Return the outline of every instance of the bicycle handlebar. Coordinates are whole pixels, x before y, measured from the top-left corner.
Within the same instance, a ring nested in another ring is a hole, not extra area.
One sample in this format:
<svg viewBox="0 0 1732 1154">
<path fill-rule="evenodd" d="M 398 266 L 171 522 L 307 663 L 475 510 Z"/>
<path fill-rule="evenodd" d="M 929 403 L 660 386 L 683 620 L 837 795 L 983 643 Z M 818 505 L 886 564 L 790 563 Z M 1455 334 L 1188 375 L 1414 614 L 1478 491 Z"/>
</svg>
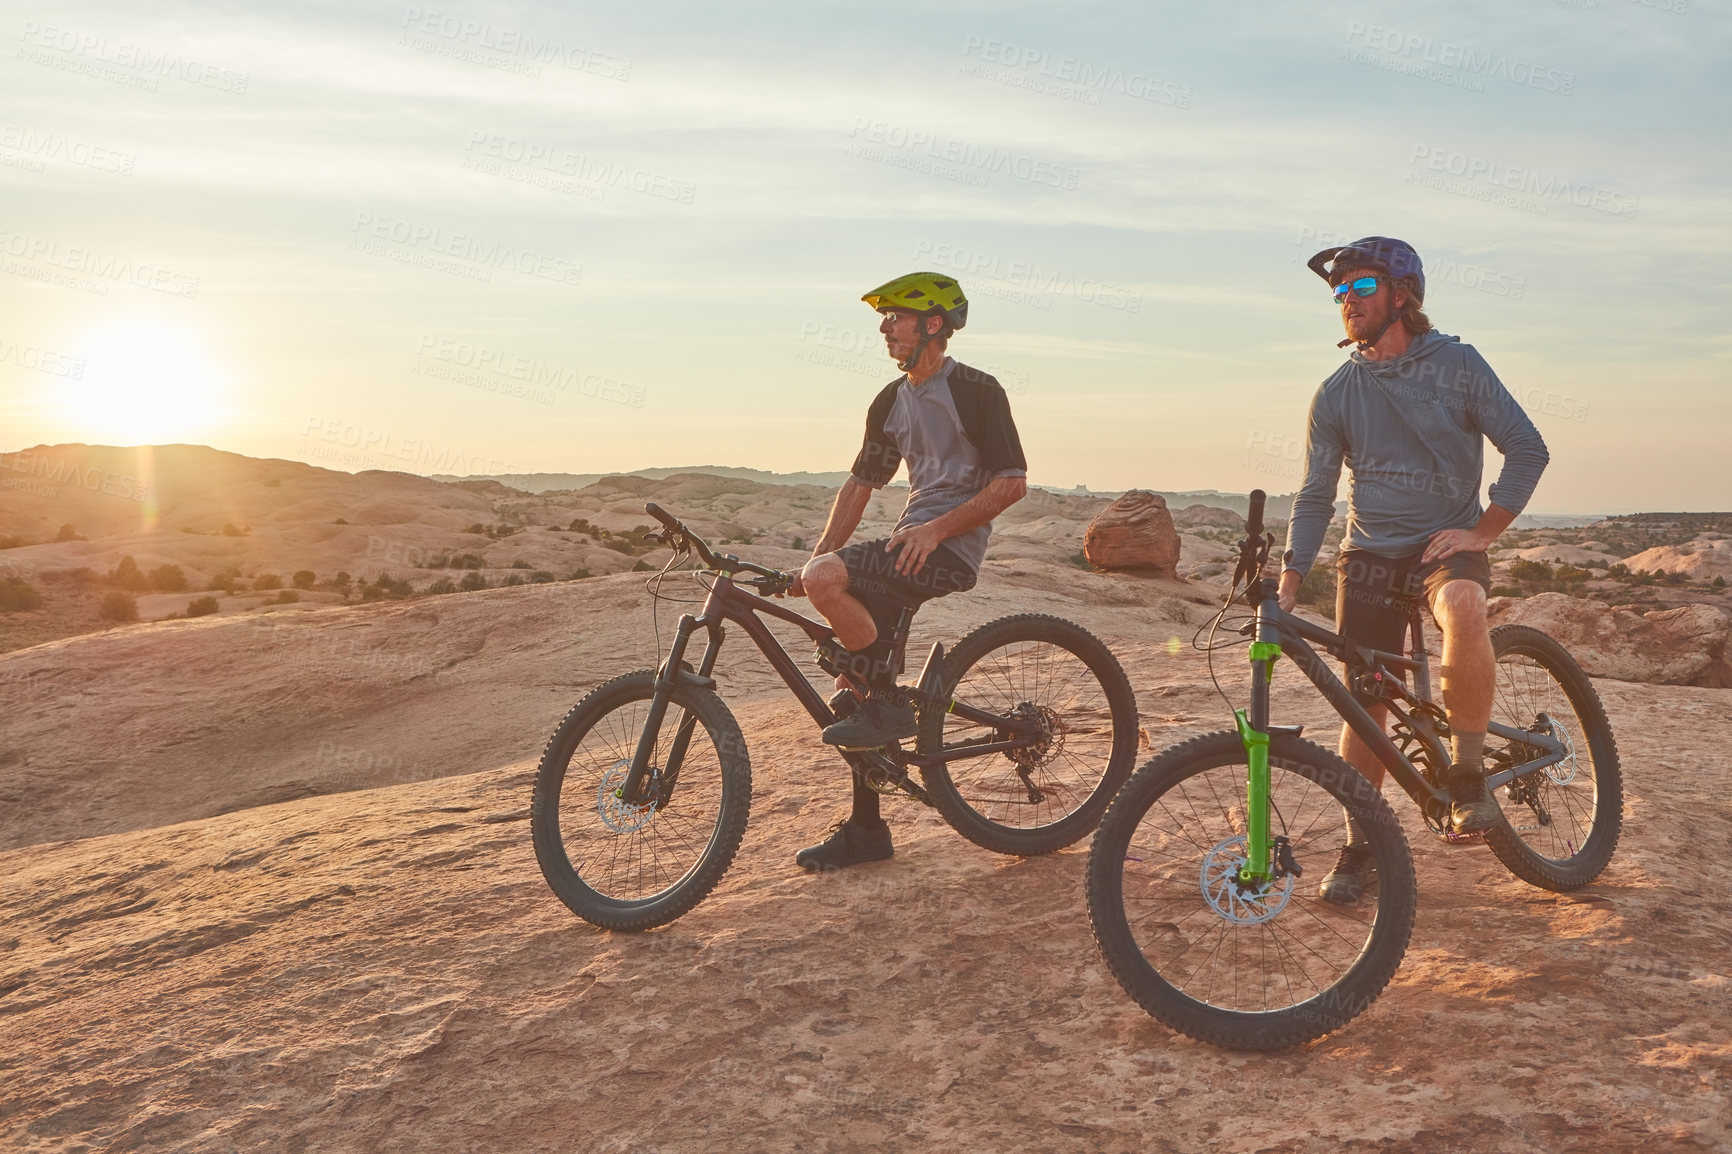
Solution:
<svg viewBox="0 0 1732 1154">
<path fill-rule="evenodd" d="M 664 541 L 676 548 L 684 547 L 695 553 L 704 567 L 726 573 L 748 572 L 764 578 L 772 584 L 786 588 L 792 584 L 793 575 L 745 561 L 732 556 L 715 554 L 703 539 L 654 502 L 646 502 L 644 511 L 663 524 L 666 530 L 663 536 Z"/>
</svg>

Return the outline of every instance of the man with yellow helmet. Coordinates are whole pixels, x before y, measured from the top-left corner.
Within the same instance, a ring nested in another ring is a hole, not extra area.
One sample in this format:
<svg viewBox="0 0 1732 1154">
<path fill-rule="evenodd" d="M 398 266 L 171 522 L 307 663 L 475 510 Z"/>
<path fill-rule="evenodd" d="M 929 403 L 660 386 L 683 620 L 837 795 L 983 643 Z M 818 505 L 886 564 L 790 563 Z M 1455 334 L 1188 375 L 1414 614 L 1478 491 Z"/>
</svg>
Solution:
<svg viewBox="0 0 1732 1154">
<path fill-rule="evenodd" d="M 889 639 L 902 608 L 973 587 L 984 558 L 993 518 L 1026 495 L 1026 463 L 1004 390 L 992 376 L 946 356 L 948 337 L 967 323 L 967 299 L 954 277 L 916 271 L 872 290 L 861 298 L 879 312 L 888 354 L 904 373 L 881 391 L 868 410 L 864 443 L 833 505 L 824 532 L 792 593 L 808 597 L 834 630 L 837 641 L 871 668 L 871 694 L 858 703 L 847 691 L 837 697 L 843 719 L 824 730 L 824 741 L 846 749 L 875 748 L 916 734 L 915 708 L 896 697 Z M 795 860 L 806 869 L 831 869 L 892 856 L 891 838 L 879 811 L 879 796 L 855 775 L 852 813 L 824 842 L 800 851 Z M 891 536 L 847 545 L 874 491 L 889 483 L 905 460 L 908 466 L 910 495 Z"/>
</svg>

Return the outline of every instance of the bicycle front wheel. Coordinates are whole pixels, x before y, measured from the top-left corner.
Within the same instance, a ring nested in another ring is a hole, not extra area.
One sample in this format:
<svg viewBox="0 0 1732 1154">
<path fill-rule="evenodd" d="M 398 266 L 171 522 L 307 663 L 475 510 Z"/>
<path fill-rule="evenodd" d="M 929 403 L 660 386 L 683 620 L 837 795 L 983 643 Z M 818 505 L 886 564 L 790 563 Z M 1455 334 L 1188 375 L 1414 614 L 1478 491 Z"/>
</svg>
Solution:
<svg viewBox="0 0 1732 1154">
<path fill-rule="evenodd" d="M 1484 834 L 1489 847 L 1507 868 L 1532 885 L 1561 893 L 1593 882 L 1609 862 L 1621 833 L 1622 804 L 1621 769 L 1611 727 L 1592 683 L 1559 642 L 1532 627 L 1505 625 L 1491 630 L 1497 665 L 1493 721 L 1552 737 L 1565 745 L 1566 757 L 1556 764 L 1524 774 L 1496 792 L 1505 821 Z M 1488 738 L 1485 761 L 1488 772 L 1539 758 L 1541 749 L 1494 735 Z"/>
<path fill-rule="evenodd" d="M 634 806 L 618 797 L 648 717 L 656 674 L 646 670 L 620 676 L 596 688 L 568 714 L 549 742 L 539 766 L 530 814 L 534 846 L 543 874 L 556 895 L 576 914 L 605 929 L 640 930 L 668 923 L 694 907 L 717 883 L 737 852 L 747 820 L 751 787 L 749 762 L 737 722 L 714 692 L 676 685 L 651 754 L 651 800 Z M 688 741 L 677 768 L 668 763 L 683 728 Z"/>
<path fill-rule="evenodd" d="M 1236 1049 L 1279 1049 L 1312 1040 L 1344 1025 L 1371 1004 L 1392 977 L 1406 949 L 1416 909 L 1416 885 L 1410 853 L 1399 824 L 1381 793 L 1336 755 L 1291 735 L 1273 735 L 1270 753 L 1272 833 L 1286 836 L 1297 873 L 1249 886 L 1236 882 L 1237 870 L 1246 858 L 1246 751 L 1237 732 L 1201 736 L 1167 751 L 1139 769 L 1110 806 L 1093 841 L 1087 872 L 1087 899 L 1096 942 L 1119 983 L 1144 1009 L 1170 1027 L 1201 1041 Z M 1318 885 L 1347 839 L 1342 810 L 1350 812 L 1370 844 L 1376 873 L 1352 905 L 1323 900 Z"/>
<path fill-rule="evenodd" d="M 1046 854 L 1080 840 L 1097 824 L 1112 796 L 1130 773 L 1137 748 L 1137 709 L 1134 693 L 1118 661 L 1106 646 L 1081 626 L 1047 615 L 1027 614 L 998 619 L 971 632 L 946 656 L 945 675 L 953 700 L 992 714 L 1032 721 L 1042 732 L 1041 742 L 1028 748 L 961 758 L 922 772 L 931 800 L 949 824 L 974 843 L 994 852 L 1022 855 Z M 938 708 L 926 708 L 922 715 L 919 748 L 924 755 L 1002 740 L 1008 734 Z"/>
</svg>

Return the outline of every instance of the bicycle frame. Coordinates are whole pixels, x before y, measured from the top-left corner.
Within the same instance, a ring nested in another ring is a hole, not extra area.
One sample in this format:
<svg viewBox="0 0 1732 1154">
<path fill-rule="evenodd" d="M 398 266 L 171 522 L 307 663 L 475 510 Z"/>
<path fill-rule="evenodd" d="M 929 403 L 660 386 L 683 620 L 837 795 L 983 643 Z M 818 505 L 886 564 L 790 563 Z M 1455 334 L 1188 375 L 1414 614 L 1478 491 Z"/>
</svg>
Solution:
<svg viewBox="0 0 1732 1154">
<path fill-rule="evenodd" d="M 833 640 L 833 630 L 776 602 L 745 591 L 727 574 L 719 574 L 711 587 L 698 616 L 682 615 L 667 657 L 657 672 L 654 697 L 626 779 L 620 786 L 618 797 L 640 800 L 659 732 L 676 683 L 681 681 L 710 690 L 716 685 L 712 676 L 725 636 L 724 623 L 739 624 L 820 729 L 838 720 L 827 701 L 820 695 L 757 614 L 765 613 L 799 627 L 816 645 Z M 926 708 L 941 704 L 956 716 L 1013 735 L 1009 740 L 974 743 L 926 754 L 897 750 L 873 751 L 841 751 L 843 758 L 857 770 L 873 755 L 884 756 L 896 769 L 935 766 L 957 760 L 1027 747 L 1041 739 L 1037 728 L 1025 719 L 1000 716 L 926 691 L 934 660 L 943 660 L 936 646 L 921 677 L 919 693 Z M 695 716 L 685 717 L 669 749 L 659 791 L 660 804 L 667 803 L 696 724 Z M 708 633 L 707 645 L 695 672 L 682 665 L 692 636 L 701 629 Z"/>
<path fill-rule="evenodd" d="M 1283 729 L 1269 725 L 1269 685 L 1275 658 L 1287 655 L 1422 810 L 1429 815 L 1450 804 L 1447 792 L 1431 784 L 1307 641 L 1377 681 L 1387 681 L 1391 693 L 1414 704 L 1429 700 L 1429 672 L 1417 623 L 1413 631 L 1414 648 L 1419 660 L 1365 648 L 1279 608 L 1276 581 L 1260 577 L 1254 585 L 1256 612 L 1251 653 L 1252 687 L 1249 711 L 1234 711 L 1248 753 L 1247 862 L 1240 875 L 1244 881 L 1269 879 L 1271 843 L 1268 756 L 1270 734 Z M 1487 732 L 1544 751 L 1540 757 L 1486 776 L 1486 788 L 1493 791 L 1520 776 L 1562 761 L 1568 751 L 1552 736 L 1512 727 L 1493 721 Z M 1391 671 L 1415 672 L 1418 694 L 1405 690 Z M 1406 713 L 1393 697 L 1387 702 L 1398 717 L 1412 723 L 1417 715 Z M 1420 730 L 1421 736 L 1443 753 L 1435 734 Z"/>
</svg>

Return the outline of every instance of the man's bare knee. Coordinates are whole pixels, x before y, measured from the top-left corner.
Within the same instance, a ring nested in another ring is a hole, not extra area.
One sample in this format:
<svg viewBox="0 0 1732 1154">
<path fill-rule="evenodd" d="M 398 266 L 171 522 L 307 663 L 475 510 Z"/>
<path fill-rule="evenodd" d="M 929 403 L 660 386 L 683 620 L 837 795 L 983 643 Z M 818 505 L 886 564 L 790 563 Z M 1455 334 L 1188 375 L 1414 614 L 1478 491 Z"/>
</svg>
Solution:
<svg viewBox="0 0 1732 1154">
<path fill-rule="evenodd" d="M 1486 590 L 1475 581 L 1456 579 L 1445 583 L 1433 599 L 1433 607 L 1442 629 L 1486 629 L 1487 611 Z"/>
<path fill-rule="evenodd" d="M 810 559 L 802 570 L 802 584 L 809 596 L 814 594 L 821 597 L 845 591 L 848 584 L 848 574 L 845 564 L 833 552 Z"/>
</svg>

